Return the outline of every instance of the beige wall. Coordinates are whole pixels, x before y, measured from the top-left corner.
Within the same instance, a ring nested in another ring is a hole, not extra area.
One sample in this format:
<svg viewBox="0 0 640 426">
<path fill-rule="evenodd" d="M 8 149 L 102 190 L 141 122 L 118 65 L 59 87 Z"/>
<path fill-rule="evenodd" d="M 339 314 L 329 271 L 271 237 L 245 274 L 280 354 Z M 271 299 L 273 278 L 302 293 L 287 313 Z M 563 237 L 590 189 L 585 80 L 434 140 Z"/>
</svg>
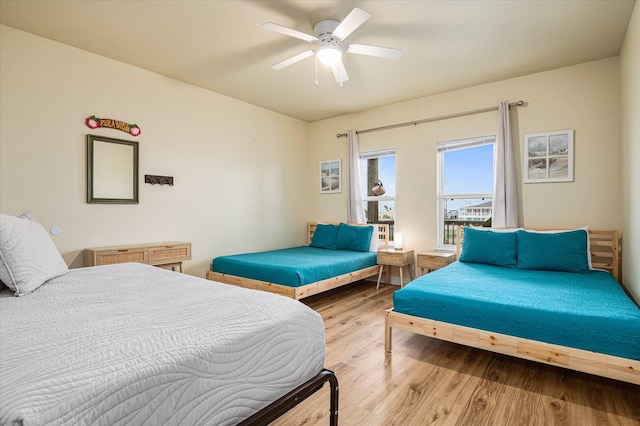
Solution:
<svg viewBox="0 0 640 426">
<path fill-rule="evenodd" d="M 635 300 L 640 302 L 640 155 L 640 7 L 636 4 L 626 36 L 621 54 L 622 84 L 622 111 L 623 115 L 622 126 L 622 199 L 623 241 L 623 279 L 626 286 L 635 295 Z"/>
<path fill-rule="evenodd" d="M 575 129 L 574 183 L 523 184 L 519 178 L 522 224 L 528 227 L 576 227 L 588 225 L 595 229 L 622 229 L 621 197 L 620 67 L 620 58 L 607 59 L 395 104 L 361 113 L 313 123 L 310 127 L 310 146 L 309 167 L 310 219 L 344 220 L 346 216 L 346 192 L 334 195 L 316 194 L 317 161 L 338 158 L 347 159 L 346 138 L 336 139 L 336 133 L 352 129 L 365 129 L 497 105 L 501 101 L 526 100 L 527 106 L 512 110 L 512 136 L 515 141 L 519 175 L 521 170 L 523 135 L 554 130 Z M 497 111 L 367 134 L 360 136 L 360 151 L 366 151 L 392 147 L 396 149 L 397 167 L 397 228 L 403 231 L 404 246 L 421 251 L 433 249 L 437 245 L 436 224 L 436 143 L 440 141 L 495 134 L 497 126 Z"/>
<path fill-rule="evenodd" d="M 91 246 L 181 240 L 193 242 L 193 260 L 185 264 L 186 272 L 203 277 L 213 256 L 241 251 L 283 247 L 304 242 L 304 225 L 307 213 L 305 202 L 306 187 L 299 177 L 305 175 L 307 151 L 307 123 L 297 120 L 115 61 L 6 27 L 0 26 L 0 211 L 17 215 L 28 209 L 46 227 L 61 226 L 62 234 L 52 237 L 66 261 L 73 266 L 82 266 L 82 248 Z M 87 133 L 138 141 L 140 145 L 140 203 L 136 205 L 100 205 L 85 203 L 85 137 Z M 94 115 L 139 124 L 143 132 L 137 138 L 113 129 L 90 129 L 84 125 L 85 118 Z M 144 174 L 173 175 L 176 183 L 173 187 L 144 184 Z"/>
</svg>

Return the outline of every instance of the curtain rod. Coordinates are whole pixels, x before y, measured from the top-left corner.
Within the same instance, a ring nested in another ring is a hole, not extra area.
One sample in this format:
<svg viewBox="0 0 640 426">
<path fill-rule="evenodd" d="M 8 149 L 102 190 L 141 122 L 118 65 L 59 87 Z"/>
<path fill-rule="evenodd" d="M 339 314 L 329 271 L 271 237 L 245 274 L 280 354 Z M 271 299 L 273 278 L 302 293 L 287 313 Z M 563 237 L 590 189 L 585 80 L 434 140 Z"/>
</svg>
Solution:
<svg viewBox="0 0 640 426">
<path fill-rule="evenodd" d="M 464 116 L 495 110 L 499 110 L 499 106 L 493 106 L 484 108 L 445 115 L 423 119 L 422 120 L 407 122 L 396 124 L 356 131 L 356 134 L 360 134 L 402 127 L 421 124 L 429 122 Z M 514 106 L 522 106 L 526 103 L 520 99 L 520 101 L 509 103 L 509 107 Z M 347 133 L 340 133 L 336 134 L 336 138 L 347 137 Z"/>
</svg>

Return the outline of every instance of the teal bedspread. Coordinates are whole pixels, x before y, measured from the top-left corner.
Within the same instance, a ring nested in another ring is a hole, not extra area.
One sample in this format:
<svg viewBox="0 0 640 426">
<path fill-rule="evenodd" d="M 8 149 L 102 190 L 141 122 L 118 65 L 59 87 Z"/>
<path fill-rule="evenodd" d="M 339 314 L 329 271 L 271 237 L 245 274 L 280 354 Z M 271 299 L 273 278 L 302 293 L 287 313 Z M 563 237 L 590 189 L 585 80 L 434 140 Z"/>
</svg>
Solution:
<svg viewBox="0 0 640 426">
<path fill-rule="evenodd" d="M 396 312 L 519 337 L 632 359 L 640 360 L 640 310 L 628 296 L 612 275 L 604 271 L 593 271 L 589 274 L 505 268 L 491 265 L 455 262 L 449 266 L 420 277 L 394 293 L 393 300 Z"/>
<path fill-rule="evenodd" d="M 261 252 L 224 256 L 214 258 L 211 265 L 211 270 L 215 272 L 259 280 L 293 287 L 297 287 L 318 281 L 352 272 L 361 269 L 377 265 L 377 253 L 345 250 L 334 250 L 305 246 L 291 248 Z"/>
</svg>

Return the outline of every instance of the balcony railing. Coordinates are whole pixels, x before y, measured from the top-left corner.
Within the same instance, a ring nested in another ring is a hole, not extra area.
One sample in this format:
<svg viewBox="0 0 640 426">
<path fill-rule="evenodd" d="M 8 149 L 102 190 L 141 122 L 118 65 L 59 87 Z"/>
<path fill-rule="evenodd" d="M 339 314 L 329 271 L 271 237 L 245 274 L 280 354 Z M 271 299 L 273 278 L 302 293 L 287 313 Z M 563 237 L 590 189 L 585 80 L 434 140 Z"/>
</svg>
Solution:
<svg viewBox="0 0 640 426">
<path fill-rule="evenodd" d="M 457 231 L 459 226 L 470 226 L 479 227 L 486 226 L 487 220 L 459 220 L 445 220 L 444 225 L 444 233 L 442 243 L 446 245 L 456 245 Z M 375 223 L 385 224 L 389 224 L 389 241 L 394 242 L 395 221 L 391 219 L 392 220 L 379 220 Z"/>
<path fill-rule="evenodd" d="M 459 220 L 444 220 L 444 226 L 443 239 L 442 243 L 446 245 L 457 245 L 457 232 L 459 227 L 463 226 L 469 226 L 480 227 L 484 226 L 487 221 L 485 220 Z"/>
</svg>

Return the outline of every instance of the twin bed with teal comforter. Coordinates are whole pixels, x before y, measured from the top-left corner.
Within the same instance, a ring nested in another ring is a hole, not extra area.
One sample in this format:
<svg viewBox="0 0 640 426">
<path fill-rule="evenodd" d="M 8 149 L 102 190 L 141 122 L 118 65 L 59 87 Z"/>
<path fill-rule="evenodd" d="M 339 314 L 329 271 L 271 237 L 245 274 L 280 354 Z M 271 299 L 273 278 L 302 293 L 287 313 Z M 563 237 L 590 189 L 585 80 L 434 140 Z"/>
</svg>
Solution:
<svg viewBox="0 0 640 426">
<path fill-rule="evenodd" d="M 610 271 L 617 272 L 619 265 L 617 232 L 577 230 L 559 233 L 542 233 L 519 230 L 512 232 L 497 232 L 467 228 L 458 262 L 418 278 L 394 293 L 392 310 L 387 311 L 385 349 L 391 352 L 391 328 L 398 328 L 433 337 L 483 349 L 625 381 L 640 384 L 640 310 Z M 611 235 L 610 240 L 602 240 L 603 235 Z M 602 258 L 609 259 L 608 263 L 602 263 Z M 601 266 L 611 271 L 598 270 Z"/>
<path fill-rule="evenodd" d="M 345 250 L 330 250 L 322 248 L 307 246 L 296 247 L 270 251 L 217 257 L 212 261 L 211 270 L 227 274 L 293 287 L 298 287 L 365 268 L 376 266 L 377 256 L 375 252 L 368 252 Z"/>
<path fill-rule="evenodd" d="M 378 274 L 377 249 L 388 247 L 388 224 L 355 225 L 342 223 L 336 224 L 309 222 L 307 226 L 308 245 L 267 251 L 221 256 L 214 258 L 211 264 L 211 270 L 206 273 L 208 279 L 249 288 L 271 292 L 299 299 Z"/>
</svg>

